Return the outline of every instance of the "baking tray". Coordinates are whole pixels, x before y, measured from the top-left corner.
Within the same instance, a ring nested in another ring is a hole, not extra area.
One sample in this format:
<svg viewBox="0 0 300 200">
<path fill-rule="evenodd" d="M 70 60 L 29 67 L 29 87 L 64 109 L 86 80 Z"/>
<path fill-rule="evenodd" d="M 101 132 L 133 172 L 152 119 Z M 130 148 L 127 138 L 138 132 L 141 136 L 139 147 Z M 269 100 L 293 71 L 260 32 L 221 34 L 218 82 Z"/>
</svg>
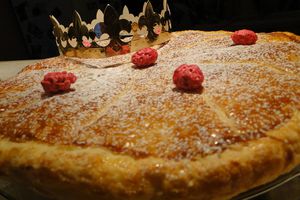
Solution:
<svg viewBox="0 0 300 200">
<path fill-rule="evenodd" d="M 299 166 L 293 170 L 289 173 L 281 176 L 275 180 L 269 183 L 250 190 L 244 193 L 242 193 L 232 199 L 233 200 L 280 200 L 284 199 L 293 200 L 300 200 L 300 166 Z M 0 200 L 52 200 L 45 197 L 40 194 L 36 191 L 29 190 L 19 186 L 17 186 L 5 180 L 5 178 L 1 179 L 0 176 Z"/>
</svg>

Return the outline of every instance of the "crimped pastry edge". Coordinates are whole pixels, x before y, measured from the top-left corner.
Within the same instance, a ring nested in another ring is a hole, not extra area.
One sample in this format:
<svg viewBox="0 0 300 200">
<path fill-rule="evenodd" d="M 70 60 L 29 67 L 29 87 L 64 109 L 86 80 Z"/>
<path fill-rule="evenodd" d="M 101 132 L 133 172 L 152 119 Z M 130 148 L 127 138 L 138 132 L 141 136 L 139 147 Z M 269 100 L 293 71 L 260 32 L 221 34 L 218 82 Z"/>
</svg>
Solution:
<svg viewBox="0 0 300 200">
<path fill-rule="evenodd" d="M 210 155 L 193 161 L 185 160 L 177 161 L 165 160 L 151 157 L 143 159 L 134 159 L 128 156 L 115 154 L 103 148 L 82 148 L 78 147 L 49 145 L 35 142 L 17 143 L 6 140 L 0 140 L 0 171 L 9 177 L 23 180 L 22 184 L 30 185 L 57 199 L 94 199 L 98 198 L 105 199 L 170 199 L 228 199 L 241 192 L 273 180 L 280 175 L 288 172 L 300 163 L 300 114 L 297 110 L 292 119 L 279 129 L 268 132 L 268 136 L 254 141 L 233 145 L 228 149 L 219 154 Z"/>
</svg>

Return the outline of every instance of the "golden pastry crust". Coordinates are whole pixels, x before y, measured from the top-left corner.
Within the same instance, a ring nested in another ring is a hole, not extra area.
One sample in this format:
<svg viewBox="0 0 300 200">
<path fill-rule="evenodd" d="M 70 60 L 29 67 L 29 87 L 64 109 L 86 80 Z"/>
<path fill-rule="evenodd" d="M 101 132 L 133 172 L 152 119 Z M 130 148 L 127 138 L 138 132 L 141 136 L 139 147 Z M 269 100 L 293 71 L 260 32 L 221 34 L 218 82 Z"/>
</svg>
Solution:
<svg viewBox="0 0 300 200">
<path fill-rule="evenodd" d="M 245 46 L 231 46 L 230 32 L 210 32 L 189 31 L 176 33 L 168 44 L 158 49 L 160 56 L 156 66 L 142 70 L 134 69 L 129 62 L 130 55 L 121 56 L 98 60 L 67 59 L 62 57 L 46 60 L 26 68 L 17 76 L 1 83 L 0 98 L 0 172 L 12 178 L 26 183 L 58 199 L 227 199 L 241 192 L 270 181 L 292 169 L 300 163 L 300 64 L 300 37 L 289 33 L 260 33 L 257 45 Z M 172 81 L 172 73 L 177 66 L 184 63 L 195 63 L 201 67 L 205 75 L 204 90 L 194 93 L 183 93 L 175 90 Z M 78 75 L 75 92 L 50 97 L 43 94 L 39 81 L 46 72 L 63 70 L 71 71 Z"/>
</svg>

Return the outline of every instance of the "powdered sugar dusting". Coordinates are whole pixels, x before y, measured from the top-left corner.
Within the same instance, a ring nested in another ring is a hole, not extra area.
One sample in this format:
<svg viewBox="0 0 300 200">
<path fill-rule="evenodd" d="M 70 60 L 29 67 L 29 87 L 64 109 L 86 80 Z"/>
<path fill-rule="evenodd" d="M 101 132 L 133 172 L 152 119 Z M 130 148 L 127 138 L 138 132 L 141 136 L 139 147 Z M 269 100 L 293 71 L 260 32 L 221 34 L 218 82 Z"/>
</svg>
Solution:
<svg viewBox="0 0 300 200">
<path fill-rule="evenodd" d="M 6 137 L 16 141 L 36 140 L 42 142 L 71 145 L 90 146 L 100 146 L 105 147 L 113 151 L 137 157 L 155 156 L 170 159 L 194 159 L 199 156 L 220 152 L 237 142 L 244 142 L 266 136 L 265 132 L 279 127 L 291 118 L 295 109 L 300 110 L 300 66 L 299 43 L 286 39 L 282 41 L 273 39 L 272 34 L 258 34 L 259 39 L 257 44 L 248 46 L 232 46 L 229 32 L 202 32 L 193 31 L 183 33 L 173 38 L 169 43 L 158 50 L 160 56 L 155 66 L 141 70 L 135 69 L 130 62 L 131 54 L 102 59 L 68 59 L 61 57 L 45 60 L 38 64 L 30 66 L 14 78 L 0 83 L 0 119 L 1 137 Z M 186 63 L 199 65 L 205 76 L 202 92 L 184 93 L 175 89 L 172 80 L 173 71 L 180 65 Z M 74 85 L 75 91 L 55 96 L 46 96 L 43 92 L 40 82 L 45 74 L 52 71 L 68 71 L 77 75 L 78 79 Z"/>
</svg>

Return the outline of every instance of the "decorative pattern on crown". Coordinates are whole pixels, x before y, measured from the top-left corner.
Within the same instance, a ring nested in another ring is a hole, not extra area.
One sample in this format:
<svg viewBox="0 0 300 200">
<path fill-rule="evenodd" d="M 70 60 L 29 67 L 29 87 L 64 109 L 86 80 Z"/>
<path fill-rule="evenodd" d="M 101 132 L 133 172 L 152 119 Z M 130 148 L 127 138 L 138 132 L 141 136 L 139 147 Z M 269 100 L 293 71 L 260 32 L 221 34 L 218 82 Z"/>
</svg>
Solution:
<svg viewBox="0 0 300 200">
<path fill-rule="evenodd" d="M 150 1 L 144 3 L 143 10 L 137 17 L 131 14 L 127 6 L 124 6 L 122 15 L 119 15 L 115 9 L 108 4 L 103 12 L 99 9 L 94 20 L 89 24 L 83 21 L 82 20 L 78 12 L 74 11 L 74 18 L 72 23 L 67 27 L 60 24 L 54 16 L 50 16 L 50 19 L 53 25 L 53 33 L 56 39 L 57 45 L 61 54 L 71 57 L 88 58 L 100 58 L 118 55 L 136 51 L 146 47 L 148 47 L 167 42 L 170 38 L 171 22 L 170 17 L 171 15 L 167 0 L 163 0 L 163 9 L 160 14 L 155 12 Z"/>
</svg>

